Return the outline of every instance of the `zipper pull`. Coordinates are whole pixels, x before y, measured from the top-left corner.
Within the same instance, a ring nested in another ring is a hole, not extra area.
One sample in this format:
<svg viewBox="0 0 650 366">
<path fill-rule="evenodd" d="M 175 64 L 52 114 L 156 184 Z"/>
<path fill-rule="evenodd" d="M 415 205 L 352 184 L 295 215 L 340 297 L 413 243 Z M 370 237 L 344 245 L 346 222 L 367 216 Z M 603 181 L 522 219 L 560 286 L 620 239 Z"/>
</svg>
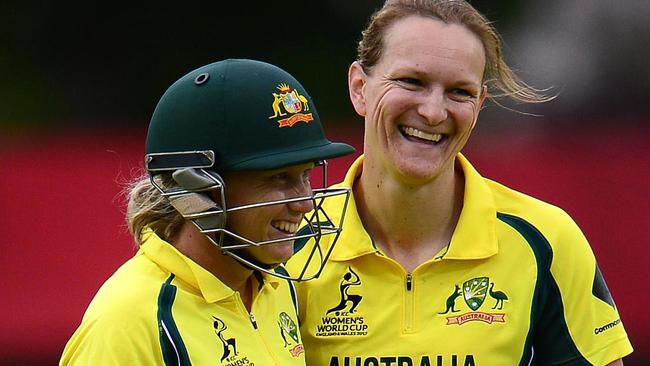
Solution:
<svg viewBox="0 0 650 366">
<path fill-rule="evenodd" d="M 253 312 L 249 313 L 250 320 L 255 330 L 256 328 L 257 330 L 257 325 L 254 314 L 252 313 Z"/>
<path fill-rule="evenodd" d="M 412 277 L 411 273 L 407 273 L 406 283 L 406 287 L 407 291 L 411 291 L 412 285 Z"/>
</svg>

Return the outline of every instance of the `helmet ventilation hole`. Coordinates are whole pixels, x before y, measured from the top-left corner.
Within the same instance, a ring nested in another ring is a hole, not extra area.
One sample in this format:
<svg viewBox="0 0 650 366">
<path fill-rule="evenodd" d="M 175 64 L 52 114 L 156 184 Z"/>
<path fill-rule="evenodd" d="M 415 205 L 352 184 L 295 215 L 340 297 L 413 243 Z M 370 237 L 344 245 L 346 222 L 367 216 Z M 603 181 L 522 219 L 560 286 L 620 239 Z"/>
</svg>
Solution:
<svg viewBox="0 0 650 366">
<path fill-rule="evenodd" d="M 201 85 L 208 81 L 209 78 L 209 74 L 207 73 L 201 73 L 195 77 L 194 82 L 197 85 Z"/>
</svg>

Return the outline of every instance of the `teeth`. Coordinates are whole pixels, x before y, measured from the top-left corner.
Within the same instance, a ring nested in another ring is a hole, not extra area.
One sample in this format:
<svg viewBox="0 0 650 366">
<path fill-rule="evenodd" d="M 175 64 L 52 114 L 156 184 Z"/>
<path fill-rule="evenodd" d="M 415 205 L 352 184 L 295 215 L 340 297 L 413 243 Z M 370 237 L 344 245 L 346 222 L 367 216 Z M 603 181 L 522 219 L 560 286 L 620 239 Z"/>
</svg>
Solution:
<svg viewBox="0 0 650 366">
<path fill-rule="evenodd" d="M 282 231 L 289 233 L 295 233 L 297 230 L 299 225 L 297 224 L 286 221 L 277 221 L 272 224 L 273 227 Z"/>
<path fill-rule="evenodd" d="M 434 142 L 438 142 L 441 140 L 442 136 L 441 134 L 432 134 L 421 131 L 411 127 L 406 127 L 402 128 L 402 130 L 405 134 L 411 136 L 416 137 Z"/>
</svg>

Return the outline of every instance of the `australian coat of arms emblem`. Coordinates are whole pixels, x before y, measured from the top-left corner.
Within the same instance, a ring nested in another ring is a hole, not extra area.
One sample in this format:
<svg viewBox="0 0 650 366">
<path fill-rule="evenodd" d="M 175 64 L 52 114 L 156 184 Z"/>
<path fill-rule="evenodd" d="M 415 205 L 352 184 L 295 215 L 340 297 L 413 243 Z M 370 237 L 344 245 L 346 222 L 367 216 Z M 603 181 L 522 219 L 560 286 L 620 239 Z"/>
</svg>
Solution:
<svg viewBox="0 0 650 366">
<path fill-rule="evenodd" d="M 505 322 L 505 313 L 494 313 L 478 311 L 484 304 L 488 295 L 495 301 L 494 306 L 490 310 L 503 310 L 504 302 L 509 299 L 503 291 L 494 290 L 494 282 L 490 281 L 489 277 L 476 277 L 463 282 L 462 287 L 455 285 L 455 291 L 447 298 L 445 311 L 437 313 L 443 316 L 444 314 L 462 312 L 456 308 L 456 299 L 462 296 L 467 306 L 472 311 L 455 316 L 447 316 L 447 325 L 455 324 L 461 325 L 467 322 L 479 321 L 491 324 L 495 322 L 500 324 Z"/>
<path fill-rule="evenodd" d="M 278 324 L 282 338 L 284 342 L 284 348 L 291 347 L 289 351 L 293 357 L 297 357 L 304 352 L 304 346 L 300 342 L 297 325 L 286 312 L 280 312 L 278 320 Z"/>
<path fill-rule="evenodd" d="M 310 110 L 309 105 L 309 100 L 295 89 L 284 83 L 281 83 L 277 88 L 280 93 L 272 93 L 274 99 L 272 105 L 273 115 L 268 118 L 271 119 L 282 118 L 278 120 L 279 127 L 291 127 L 299 122 L 303 122 L 308 123 L 314 119 L 312 113 L 305 113 Z"/>
</svg>

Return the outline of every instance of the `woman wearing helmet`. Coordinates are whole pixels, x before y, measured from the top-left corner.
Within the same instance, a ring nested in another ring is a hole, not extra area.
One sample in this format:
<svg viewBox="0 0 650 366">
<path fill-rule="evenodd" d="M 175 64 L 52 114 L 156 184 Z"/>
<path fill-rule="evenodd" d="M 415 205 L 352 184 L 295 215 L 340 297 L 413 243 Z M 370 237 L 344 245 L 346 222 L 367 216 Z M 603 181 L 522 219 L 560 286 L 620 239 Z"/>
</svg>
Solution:
<svg viewBox="0 0 650 366">
<path fill-rule="evenodd" d="M 136 255 L 125 263 L 103 285 L 89 306 L 79 327 L 66 346 L 60 364 L 135 364 L 304 365 L 304 351 L 298 331 L 294 291 L 290 280 L 307 280 L 318 276 L 329 254 L 317 246 L 296 276 L 290 277 L 281 265 L 292 256 L 295 238 L 319 240 L 323 236 L 337 237 L 341 229 L 322 208 L 322 202 L 331 196 L 348 197 L 348 189 L 312 189 L 309 177 L 313 169 L 326 166 L 324 160 L 352 153 L 353 148 L 345 144 L 329 142 L 324 136 L 317 112 L 310 97 L 297 80 L 278 67 L 254 60 L 229 59 L 204 66 L 189 73 L 170 86 L 157 105 L 148 130 L 145 161 L 147 175 L 132 184 L 128 192 L 127 222 L 139 249 Z"/>
</svg>

